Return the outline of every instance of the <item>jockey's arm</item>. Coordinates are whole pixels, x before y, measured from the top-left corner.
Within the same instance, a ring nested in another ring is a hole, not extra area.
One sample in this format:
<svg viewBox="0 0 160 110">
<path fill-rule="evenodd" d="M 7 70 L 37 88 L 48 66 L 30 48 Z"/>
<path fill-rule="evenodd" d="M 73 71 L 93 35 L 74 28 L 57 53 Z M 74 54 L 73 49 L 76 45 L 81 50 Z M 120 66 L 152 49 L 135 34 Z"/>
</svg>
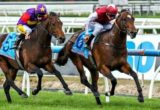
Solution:
<svg viewBox="0 0 160 110">
<path fill-rule="evenodd" d="M 27 24 L 27 22 L 30 18 L 30 15 L 28 13 L 24 13 L 21 17 L 19 21 L 20 22 L 22 23 L 20 24 Z"/>
<path fill-rule="evenodd" d="M 86 35 L 89 35 L 89 27 L 90 23 L 95 21 L 98 17 L 97 13 L 95 12 L 91 14 L 90 15 L 87 20 L 85 25 L 85 29 Z"/>
<path fill-rule="evenodd" d="M 26 31 L 23 25 L 27 25 L 27 22 L 30 18 L 29 14 L 25 12 L 24 14 L 23 12 L 23 14 L 20 18 L 17 24 L 17 29 L 18 27 L 19 32 L 25 34 L 26 32 Z"/>
</svg>

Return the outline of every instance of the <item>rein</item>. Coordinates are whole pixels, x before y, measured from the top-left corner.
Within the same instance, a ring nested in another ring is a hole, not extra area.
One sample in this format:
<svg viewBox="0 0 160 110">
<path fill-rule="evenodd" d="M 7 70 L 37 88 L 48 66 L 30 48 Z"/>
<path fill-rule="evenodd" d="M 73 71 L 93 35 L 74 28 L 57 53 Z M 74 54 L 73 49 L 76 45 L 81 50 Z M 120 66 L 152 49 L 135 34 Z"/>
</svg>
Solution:
<svg viewBox="0 0 160 110">
<path fill-rule="evenodd" d="M 99 38 L 96 43 L 95 41 L 95 44 L 101 43 L 105 45 L 105 46 L 109 46 L 112 47 L 116 49 L 125 49 L 126 47 L 127 46 L 122 47 L 118 47 L 110 43 L 102 42 L 98 42 Z M 114 23 L 117 28 L 120 32 L 122 32 L 126 33 L 126 31 L 124 31 L 121 29 L 120 28 L 117 23 L 115 19 L 115 23 Z"/>
<path fill-rule="evenodd" d="M 120 32 L 127 33 L 128 29 L 126 32 L 126 29 L 122 30 L 117 23 L 116 19 L 115 21 L 115 25 L 118 29 Z M 122 24 L 122 23 L 121 22 L 121 24 Z"/>
<path fill-rule="evenodd" d="M 50 34 L 48 30 L 43 27 L 42 24 L 39 24 L 40 28 L 41 28 L 50 36 L 52 36 L 52 34 Z"/>
</svg>

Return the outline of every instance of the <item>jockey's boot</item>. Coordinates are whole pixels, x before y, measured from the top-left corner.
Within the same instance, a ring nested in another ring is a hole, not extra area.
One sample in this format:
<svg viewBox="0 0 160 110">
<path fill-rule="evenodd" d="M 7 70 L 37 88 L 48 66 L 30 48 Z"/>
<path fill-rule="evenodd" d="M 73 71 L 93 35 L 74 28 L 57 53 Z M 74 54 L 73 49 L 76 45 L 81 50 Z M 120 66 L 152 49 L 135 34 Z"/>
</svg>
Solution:
<svg viewBox="0 0 160 110">
<path fill-rule="evenodd" d="M 91 62 L 95 70 L 97 70 L 97 68 L 95 60 L 92 55 L 89 55 L 88 58 Z"/>
<path fill-rule="evenodd" d="M 21 40 L 22 40 L 26 37 L 25 36 L 24 34 L 20 34 L 15 42 L 14 46 L 13 47 L 14 49 L 18 49 L 18 46 Z"/>
<path fill-rule="evenodd" d="M 95 36 L 92 34 L 90 35 L 92 36 L 90 36 L 88 41 L 86 43 L 86 48 L 90 50 L 91 50 L 90 44 L 92 40 Z"/>
</svg>

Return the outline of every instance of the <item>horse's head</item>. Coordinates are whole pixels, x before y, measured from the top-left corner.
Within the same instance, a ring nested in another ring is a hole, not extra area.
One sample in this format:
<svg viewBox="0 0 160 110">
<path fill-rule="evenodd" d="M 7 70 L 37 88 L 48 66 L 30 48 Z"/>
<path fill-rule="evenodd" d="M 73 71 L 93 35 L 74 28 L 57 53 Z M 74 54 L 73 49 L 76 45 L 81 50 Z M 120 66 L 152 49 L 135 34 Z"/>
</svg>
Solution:
<svg viewBox="0 0 160 110">
<path fill-rule="evenodd" d="M 135 38 L 137 33 L 137 29 L 135 27 L 134 22 L 135 20 L 133 16 L 129 11 L 130 10 L 122 10 L 119 14 L 117 18 L 115 23 L 116 23 L 119 29 L 123 32 L 125 32 L 129 35 L 130 35 L 131 38 Z"/>
<path fill-rule="evenodd" d="M 63 24 L 59 17 L 59 15 L 53 12 L 50 12 L 48 19 L 49 24 L 48 22 L 49 26 L 48 24 L 48 29 L 47 29 L 50 34 L 55 36 L 55 38 L 57 38 L 59 42 L 60 43 L 64 43 L 65 39 L 65 37 L 62 27 Z"/>
</svg>

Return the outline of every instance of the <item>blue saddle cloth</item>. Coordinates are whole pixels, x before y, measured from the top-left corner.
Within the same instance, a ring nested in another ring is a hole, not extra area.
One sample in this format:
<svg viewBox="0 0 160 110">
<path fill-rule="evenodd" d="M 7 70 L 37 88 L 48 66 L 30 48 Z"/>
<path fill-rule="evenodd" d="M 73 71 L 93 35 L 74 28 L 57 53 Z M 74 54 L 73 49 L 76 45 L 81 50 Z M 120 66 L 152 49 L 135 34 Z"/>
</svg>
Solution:
<svg viewBox="0 0 160 110">
<path fill-rule="evenodd" d="M 85 57 L 85 58 L 89 58 L 88 57 L 90 53 L 90 52 L 86 47 L 85 49 L 86 45 L 86 44 L 84 40 L 85 36 L 85 31 L 84 31 L 81 33 L 80 34 L 74 44 L 71 51 L 75 53 L 79 54 Z M 89 32 L 90 36 L 92 34 L 92 30 L 90 30 Z"/>
<path fill-rule="evenodd" d="M 2 55 L 15 60 L 15 49 L 13 49 L 14 44 L 17 38 L 17 33 L 16 32 L 13 32 L 9 33 L 5 40 L 4 40 L 0 49 L 0 55 Z"/>
</svg>

